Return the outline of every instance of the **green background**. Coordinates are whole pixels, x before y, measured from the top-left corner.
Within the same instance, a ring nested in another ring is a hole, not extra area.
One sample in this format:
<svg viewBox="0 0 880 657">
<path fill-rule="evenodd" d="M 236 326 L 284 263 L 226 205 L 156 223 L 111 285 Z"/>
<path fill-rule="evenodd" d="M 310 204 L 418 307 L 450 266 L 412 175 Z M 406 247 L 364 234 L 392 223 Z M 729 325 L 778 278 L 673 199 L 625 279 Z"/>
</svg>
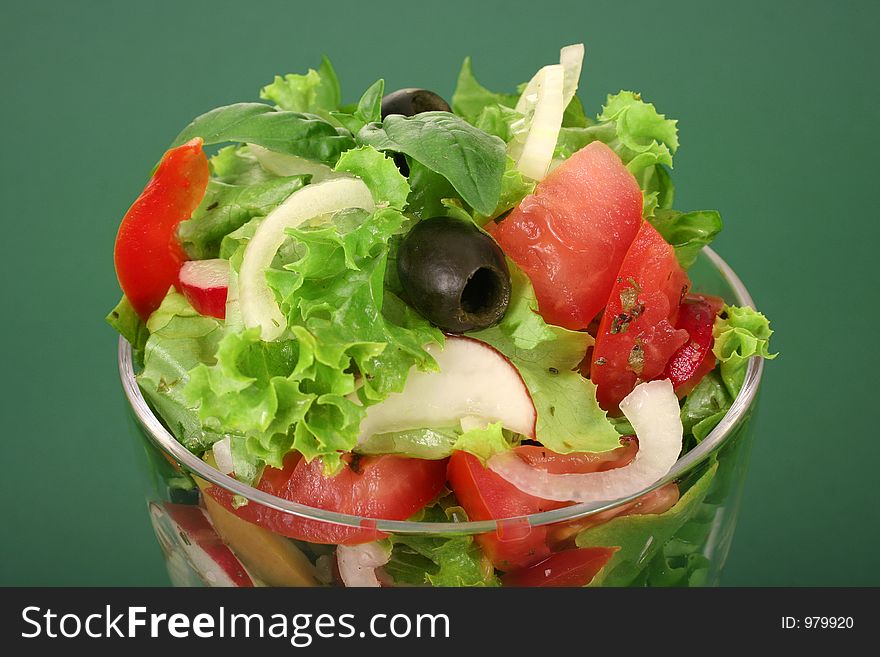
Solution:
<svg viewBox="0 0 880 657">
<path fill-rule="evenodd" d="M 462 57 L 473 54 L 477 76 L 489 87 L 508 90 L 554 59 L 560 46 L 582 40 L 588 48 L 580 95 L 589 112 L 596 113 L 606 93 L 633 88 L 679 122 L 682 147 L 674 162 L 678 208 L 719 208 L 727 225 L 715 246 L 750 287 L 759 307 L 772 318 L 781 357 L 767 366 L 759 422 L 741 518 L 723 583 L 730 585 L 880 585 L 880 507 L 877 490 L 878 430 L 868 419 L 876 410 L 877 250 L 878 54 L 876 39 L 880 3 L 750 2 L 391 2 L 4 2 L 0 22 L 2 269 L 0 402 L 2 406 L 0 583 L 31 585 L 149 585 L 167 582 L 143 503 L 137 455 L 115 368 L 115 335 L 102 319 L 119 296 L 111 259 L 117 224 L 168 143 L 191 118 L 218 105 L 254 98 L 275 73 L 302 72 L 326 53 L 336 66 L 348 102 L 380 75 L 388 88 L 421 85 L 450 96 Z"/>
</svg>

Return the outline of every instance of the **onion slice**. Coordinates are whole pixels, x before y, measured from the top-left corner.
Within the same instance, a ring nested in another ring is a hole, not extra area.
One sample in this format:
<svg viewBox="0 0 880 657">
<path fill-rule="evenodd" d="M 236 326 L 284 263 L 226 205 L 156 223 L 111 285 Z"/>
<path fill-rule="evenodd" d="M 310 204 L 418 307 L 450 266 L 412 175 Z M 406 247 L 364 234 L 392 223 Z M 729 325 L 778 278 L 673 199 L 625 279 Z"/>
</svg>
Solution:
<svg viewBox="0 0 880 657">
<path fill-rule="evenodd" d="M 233 473 L 233 460 L 231 450 L 231 439 L 227 437 L 214 443 L 212 450 L 217 469 L 224 474 L 229 475 Z"/>
<path fill-rule="evenodd" d="M 261 167 L 270 173 L 280 176 L 312 175 L 311 183 L 317 183 L 329 179 L 339 177 L 345 177 L 349 174 L 335 172 L 332 168 L 323 164 L 289 154 L 276 152 L 255 144 L 248 144 L 248 149 L 255 156 Z"/>
<path fill-rule="evenodd" d="M 286 327 L 286 322 L 267 283 L 265 275 L 286 237 L 285 231 L 290 228 L 296 228 L 308 220 L 319 217 L 328 217 L 337 212 L 351 208 L 361 208 L 371 213 L 376 207 L 369 189 L 361 179 L 345 177 L 327 180 L 306 186 L 292 194 L 263 220 L 246 246 L 239 274 L 239 285 L 238 294 L 242 319 L 247 328 L 260 327 L 262 340 L 271 341 L 281 337 Z"/>
<path fill-rule="evenodd" d="M 375 570 L 389 562 L 391 554 L 390 548 L 378 542 L 373 542 L 354 546 L 339 545 L 336 552 L 338 569 L 343 582 L 346 587 L 381 587 Z"/>
<path fill-rule="evenodd" d="M 552 160 L 561 127 L 564 110 L 563 98 L 564 68 L 558 64 L 543 67 L 535 76 L 535 91 L 527 96 L 528 87 L 520 99 L 527 98 L 527 106 L 532 104 L 531 98 L 534 97 L 534 107 L 527 133 L 523 141 L 520 135 L 511 144 L 510 154 L 517 159 L 517 169 L 525 176 L 538 181 L 543 179 Z"/>
<path fill-rule="evenodd" d="M 584 54 L 584 45 L 581 43 L 563 47 L 560 51 L 560 63 L 564 70 L 563 95 L 563 109 L 567 108 L 574 96 L 577 90 L 582 69 Z"/>
<path fill-rule="evenodd" d="M 508 153 L 517 163 L 518 170 L 524 175 L 535 180 L 543 179 L 551 165 L 562 122 L 564 112 L 576 93 L 581 73 L 584 51 L 584 44 L 573 44 L 560 49 L 560 64 L 543 67 L 528 83 L 518 99 L 515 110 L 524 117 L 512 126 L 514 136 L 509 145 Z"/>
<path fill-rule="evenodd" d="M 525 493 L 542 499 L 558 501 L 593 502 L 608 501 L 630 496 L 640 492 L 666 475 L 677 460 L 682 448 L 683 432 L 678 401 L 670 380 L 661 380 L 639 384 L 620 404 L 621 410 L 634 427 L 639 441 L 639 449 L 634 460 L 626 466 L 606 471 L 582 474 L 552 474 L 529 465 L 511 451 L 495 455 L 487 461 L 489 468 Z"/>
</svg>

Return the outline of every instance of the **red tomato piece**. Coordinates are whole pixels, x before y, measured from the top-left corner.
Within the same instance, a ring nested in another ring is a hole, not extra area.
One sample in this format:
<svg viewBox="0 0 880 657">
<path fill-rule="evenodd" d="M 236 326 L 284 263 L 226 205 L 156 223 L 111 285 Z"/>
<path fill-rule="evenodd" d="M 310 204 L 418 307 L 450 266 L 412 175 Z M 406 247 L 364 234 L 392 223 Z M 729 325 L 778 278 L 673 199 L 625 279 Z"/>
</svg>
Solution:
<svg viewBox="0 0 880 657">
<path fill-rule="evenodd" d="M 172 285 L 176 285 L 179 269 L 187 257 L 175 236 L 178 223 L 189 218 L 204 197 L 209 177 L 208 161 L 202 149 L 202 138 L 196 138 L 165 153 L 146 187 L 126 213 L 120 225 L 115 244 L 114 257 L 116 271 L 121 288 L 138 314 L 145 320 L 158 307 Z"/>
<path fill-rule="evenodd" d="M 586 328 L 603 308 L 625 255 L 642 222 L 642 193 L 636 180 L 613 151 L 602 142 L 593 142 L 577 152 L 548 175 L 501 223 L 487 227 L 502 249 L 527 274 L 534 286 L 541 314 L 548 322 L 576 330 Z"/>
<path fill-rule="evenodd" d="M 670 379 L 678 395 L 682 397 L 689 393 L 702 378 L 715 367 L 716 359 L 712 351 L 714 343 L 713 330 L 715 318 L 723 306 L 723 300 L 717 297 L 690 295 L 680 307 L 676 328 L 688 331 L 689 341 L 673 354 L 660 377 Z"/>
<path fill-rule="evenodd" d="M 564 502 L 547 501 L 524 493 L 495 473 L 482 465 L 477 457 L 466 452 L 456 451 L 450 456 L 447 476 L 451 489 L 470 520 L 494 520 L 533 514 L 566 506 Z M 475 536 L 476 540 L 495 567 L 501 570 L 528 566 L 549 556 L 550 550 L 546 540 L 547 527 L 512 526 L 508 529 Z"/>
<path fill-rule="evenodd" d="M 366 456 L 350 460 L 336 476 L 325 477 L 320 459 L 307 462 L 294 452 L 285 457 L 284 469 L 266 468 L 258 485 L 259 489 L 281 498 L 321 509 L 376 519 L 405 520 L 419 511 L 438 496 L 446 483 L 446 461 L 407 458 L 392 455 Z M 380 539 L 385 535 L 367 523 L 360 529 L 298 517 L 254 503 L 234 508 L 231 494 L 213 485 L 207 491 L 226 508 L 242 518 L 282 535 L 315 543 L 355 545 Z"/>
<path fill-rule="evenodd" d="M 596 547 L 588 547 L 554 553 L 544 560 L 529 567 L 509 572 L 502 577 L 502 586 L 513 587 L 582 587 L 587 585 L 611 558 L 618 548 Z"/>
<path fill-rule="evenodd" d="M 602 317 L 592 355 L 590 378 L 597 386 L 597 396 L 600 406 L 610 412 L 616 411 L 621 400 L 630 393 L 638 382 L 651 380 L 660 376 L 670 358 L 688 339 L 688 331 L 675 328 L 680 305 L 690 286 L 688 277 L 676 260 L 673 249 L 649 222 L 643 222 L 620 268 Z"/>
<path fill-rule="evenodd" d="M 567 506 L 572 503 L 546 500 L 526 494 L 480 463 L 479 459 L 469 453 L 456 451 L 450 458 L 448 472 L 449 485 L 471 520 L 499 520 L 547 511 Z M 476 536 L 477 541 L 495 567 L 502 571 L 529 566 L 549 556 L 553 542 L 550 537 L 561 525 L 532 527 L 522 524 L 501 524 L 498 531 Z M 621 447 L 602 454 L 584 453 L 560 455 L 538 446 L 522 446 L 515 449 L 516 453 L 528 463 L 554 473 L 582 473 L 603 471 L 628 464 L 635 456 L 638 447 L 634 440 Z"/>
</svg>

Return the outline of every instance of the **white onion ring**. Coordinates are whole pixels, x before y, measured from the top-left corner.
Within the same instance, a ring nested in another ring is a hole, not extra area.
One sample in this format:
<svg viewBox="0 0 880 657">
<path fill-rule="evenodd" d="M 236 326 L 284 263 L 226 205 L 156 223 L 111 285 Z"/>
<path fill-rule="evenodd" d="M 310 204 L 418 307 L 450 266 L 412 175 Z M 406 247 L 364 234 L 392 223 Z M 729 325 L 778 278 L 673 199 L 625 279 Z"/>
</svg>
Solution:
<svg viewBox="0 0 880 657">
<path fill-rule="evenodd" d="M 539 498 L 556 501 L 597 502 L 613 500 L 638 493 L 666 475 L 677 460 L 682 448 L 683 430 L 677 396 L 669 379 L 639 384 L 620 404 L 621 410 L 634 427 L 639 443 L 639 449 L 634 460 L 626 466 L 606 471 L 580 474 L 553 474 L 527 464 L 512 451 L 497 454 L 489 459 L 488 467 L 523 492 Z"/>
</svg>

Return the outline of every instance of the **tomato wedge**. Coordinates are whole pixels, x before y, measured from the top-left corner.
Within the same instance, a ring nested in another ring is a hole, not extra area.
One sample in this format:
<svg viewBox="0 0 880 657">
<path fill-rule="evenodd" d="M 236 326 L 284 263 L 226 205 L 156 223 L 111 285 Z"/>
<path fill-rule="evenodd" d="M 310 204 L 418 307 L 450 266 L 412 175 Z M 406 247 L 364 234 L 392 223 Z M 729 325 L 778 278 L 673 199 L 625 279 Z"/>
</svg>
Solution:
<svg viewBox="0 0 880 657">
<path fill-rule="evenodd" d="M 597 399 L 604 410 L 616 412 L 620 401 L 633 390 L 638 381 L 649 381 L 660 376 L 670 358 L 688 339 L 688 331 L 675 328 L 680 305 L 690 286 L 688 277 L 676 260 L 673 249 L 649 222 L 643 222 L 621 266 L 600 323 L 590 365 L 590 378 L 597 386 Z"/>
<path fill-rule="evenodd" d="M 689 341 L 673 354 L 660 377 L 670 379 L 678 395 L 682 397 L 689 393 L 704 376 L 715 367 L 716 359 L 712 351 L 714 342 L 713 335 L 714 320 L 724 304 L 723 300 L 717 297 L 692 295 L 687 298 L 680 308 L 676 328 L 686 330 L 689 336 Z"/>
<path fill-rule="evenodd" d="M 548 322 L 576 330 L 586 328 L 606 304 L 610 290 L 626 253 L 642 222 L 642 193 L 636 180 L 616 154 L 606 144 L 596 141 L 579 150 L 538 184 L 534 193 L 528 196 L 499 224 L 490 224 L 486 227 L 504 251 L 529 277 L 535 289 L 540 313 Z"/>
<path fill-rule="evenodd" d="M 448 475 L 449 484 L 470 520 L 500 520 L 542 512 L 568 506 L 572 503 L 545 500 L 524 493 L 495 473 L 482 465 L 478 458 L 468 453 L 455 451 L 449 460 Z M 477 541 L 495 567 L 504 571 L 529 566 L 549 556 L 553 542 L 550 538 L 562 525 L 532 527 L 513 520 L 510 524 L 500 523 L 498 531 L 476 536 Z M 585 453 L 562 455 L 537 446 L 522 446 L 515 449 L 518 455 L 530 464 L 555 473 L 580 473 L 601 471 L 626 465 L 635 457 L 637 446 L 633 440 L 621 447 L 601 454 Z"/>
<path fill-rule="evenodd" d="M 325 476 L 320 458 L 308 463 L 295 452 L 285 458 L 283 469 L 266 468 L 258 485 L 259 489 L 281 498 L 321 509 L 379 519 L 404 520 L 412 516 L 437 497 L 445 485 L 447 461 L 416 459 L 389 455 L 354 458 L 334 477 Z M 284 536 L 316 543 L 353 545 L 377 540 L 385 536 L 366 521 L 360 529 L 298 517 L 254 503 L 235 508 L 232 502 L 232 494 L 213 485 L 206 491 L 226 508 L 242 518 Z"/>
<path fill-rule="evenodd" d="M 209 179 L 208 161 L 202 149 L 202 138 L 196 138 L 165 153 L 142 193 L 125 214 L 118 231 L 115 245 L 114 258 L 117 275 L 122 290 L 138 314 L 145 320 L 158 307 L 172 285 L 177 283 L 179 269 L 187 257 L 175 236 L 178 223 L 189 218 L 203 199 Z"/>
<path fill-rule="evenodd" d="M 502 585 L 508 587 L 582 587 L 587 585 L 611 558 L 618 548 L 596 547 L 588 547 L 554 553 L 544 560 L 529 567 L 509 572 L 502 577 Z"/>
</svg>

